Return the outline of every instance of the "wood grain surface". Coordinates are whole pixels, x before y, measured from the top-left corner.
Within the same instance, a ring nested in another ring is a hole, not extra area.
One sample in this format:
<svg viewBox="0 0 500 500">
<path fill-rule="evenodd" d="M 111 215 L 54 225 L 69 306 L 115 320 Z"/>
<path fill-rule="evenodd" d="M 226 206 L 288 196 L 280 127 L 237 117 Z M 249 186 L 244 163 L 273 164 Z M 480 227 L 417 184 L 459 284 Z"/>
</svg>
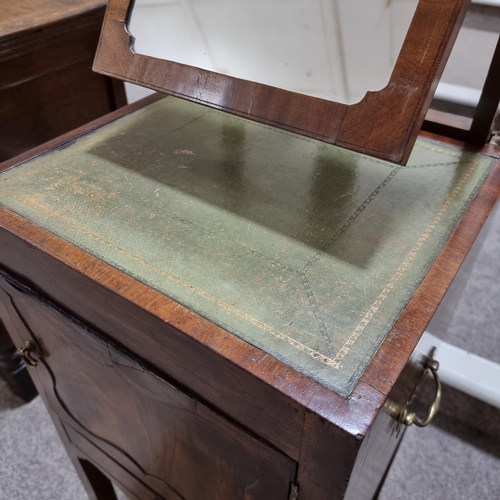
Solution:
<svg viewBox="0 0 500 500">
<path fill-rule="evenodd" d="M 0 17 L 0 114 L 0 161 L 5 160 L 120 107 L 126 105 L 126 100 L 123 83 L 116 84 L 109 78 L 93 73 L 91 68 L 104 15 L 105 2 L 97 0 L 76 1 L 72 0 L 60 0 L 53 2 L 42 0 L 20 0 L 6 5 Z"/>
<path fill-rule="evenodd" d="M 295 478 L 296 463 L 242 430 L 164 379 L 145 365 L 107 340 L 44 302 L 4 281 L 0 285 L 8 299 L 2 301 L 10 311 L 9 316 L 23 342 L 33 342 L 39 355 L 36 370 L 42 380 L 48 405 L 64 421 L 90 439 L 93 443 L 159 495 L 165 498 L 221 500 L 237 498 L 242 490 L 248 500 L 267 498 L 287 500 L 289 485 Z"/>
<path fill-rule="evenodd" d="M 9 2 L 2 6 L 2 15 L 0 19 L 0 32 L 4 40 L 12 38 L 16 35 L 24 33 L 28 30 L 35 32 L 54 24 L 58 24 L 75 16 L 84 13 L 97 9 L 103 9 L 106 5 L 106 0 L 18 0 L 15 2 Z"/>
</svg>

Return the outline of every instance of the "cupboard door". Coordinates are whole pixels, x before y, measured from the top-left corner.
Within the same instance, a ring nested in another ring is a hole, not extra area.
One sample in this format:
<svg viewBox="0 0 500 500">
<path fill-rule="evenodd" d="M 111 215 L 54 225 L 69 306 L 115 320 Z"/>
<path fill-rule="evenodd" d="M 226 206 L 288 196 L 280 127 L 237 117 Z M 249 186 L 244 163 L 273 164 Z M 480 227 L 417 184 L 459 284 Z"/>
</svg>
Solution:
<svg viewBox="0 0 500 500">
<path fill-rule="evenodd" d="M 46 403 L 68 424 L 162 497 L 187 500 L 286 499 L 296 472 L 296 462 L 257 439 L 170 383 L 148 366 L 67 314 L 18 286 L 0 280 L 3 292 L 1 299 L 19 336 L 18 341 L 31 343 L 32 356 L 39 361 L 34 369 L 42 381 Z"/>
</svg>

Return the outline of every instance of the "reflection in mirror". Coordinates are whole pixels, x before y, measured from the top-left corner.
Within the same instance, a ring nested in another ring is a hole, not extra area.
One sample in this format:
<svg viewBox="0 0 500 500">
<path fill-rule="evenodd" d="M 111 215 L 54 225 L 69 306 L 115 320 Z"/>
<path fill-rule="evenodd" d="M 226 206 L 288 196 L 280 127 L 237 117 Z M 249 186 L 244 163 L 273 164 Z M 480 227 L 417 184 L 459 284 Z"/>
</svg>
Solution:
<svg viewBox="0 0 500 500">
<path fill-rule="evenodd" d="M 239 78 L 347 104 L 359 102 L 367 91 L 380 90 L 387 85 L 419 0 L 135 0 L 135 5 L 129 19 L 129 31 L 135 39 L 134 49 L 136 53 L 182 63 Z"/>
</svg>

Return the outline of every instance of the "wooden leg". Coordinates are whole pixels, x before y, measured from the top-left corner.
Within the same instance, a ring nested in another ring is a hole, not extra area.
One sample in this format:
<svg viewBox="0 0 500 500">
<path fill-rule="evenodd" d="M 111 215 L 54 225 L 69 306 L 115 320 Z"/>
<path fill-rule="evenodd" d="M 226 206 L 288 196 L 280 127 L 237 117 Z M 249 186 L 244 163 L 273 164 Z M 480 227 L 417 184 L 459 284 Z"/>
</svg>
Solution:
<svg viewBox="0 0 500 500">
<path fill-rule="evenodd" d="M 19 396 L 26 402 L 28 402 L 35 398 L 38 394 L 36 389 L 21 358 L 17 352 L 16 348 L 11 339 L 3 323 L 0 318 L 0 375 L 7 383 L 12 391 Z"/>
<path fill-rule="evenodd" d="M 379 498 L 380 493 L 383 487 L 388 474 L 391 468 L 393 462 L 401 444 L 402 439 L 401 438 L 395 450 L 388 466 L 382 478 L 374 496 L 372 500 L 378 500 Z"/>
<path fill-rule="evenodd" d="M 63 424 L 57 415 L 50 407 L 45 399 L 45 394 L 42 390 L 41 394 L 50 415 L 68 455 L 88 495 L 90 500 L 118 500 L 112 484 L 108 477 L 78 448 L 70 440 Z M 38 383 L 39 379 L 35 379 Z"/>
<path fill-rule="evenodd" d="M 90 500 L 118 500 L 112 484 L 108 477 L 101 472 L 94 464 L 87 459 L 82 457 L 75 451 L 70 452 L 70 457 L 86 490 Z"/>
</svg>

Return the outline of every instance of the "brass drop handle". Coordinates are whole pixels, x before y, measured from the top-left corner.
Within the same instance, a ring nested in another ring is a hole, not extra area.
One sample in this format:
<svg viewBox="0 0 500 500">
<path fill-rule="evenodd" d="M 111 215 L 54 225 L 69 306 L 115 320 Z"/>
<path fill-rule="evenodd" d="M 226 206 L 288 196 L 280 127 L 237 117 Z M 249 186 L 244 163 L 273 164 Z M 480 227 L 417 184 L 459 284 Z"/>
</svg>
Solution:
<svg viewBox="0 0 500 500">
<path fill-rule="evenodd" d="M 30 342 L 25 342 L 24 346 L 18 349 L 18 352 L 27 366 L 36 367 L 38 363 L 38 360 L 33 357 L 32 354 L 32 348 Z"/>
<path fill-rule="evenodd" d="M 429 370 L 433 376 L 436 386 L 436 390 L 434 400 L 430 407 L 424 420 L 420 420 L 414 412 L 409 412 L 405 406 L 400 416 L 400 422 L 401 422 L 408 426 L 414 424 L 419 427 L 425 427 L 431 422 L 437 413 L 441 402 L 442 390 L 441 382 L 438 375 L 439 362 L 432 358 L 436 349 L 433 347 L 428 357 L 425 368 Z"/>
</svg>

